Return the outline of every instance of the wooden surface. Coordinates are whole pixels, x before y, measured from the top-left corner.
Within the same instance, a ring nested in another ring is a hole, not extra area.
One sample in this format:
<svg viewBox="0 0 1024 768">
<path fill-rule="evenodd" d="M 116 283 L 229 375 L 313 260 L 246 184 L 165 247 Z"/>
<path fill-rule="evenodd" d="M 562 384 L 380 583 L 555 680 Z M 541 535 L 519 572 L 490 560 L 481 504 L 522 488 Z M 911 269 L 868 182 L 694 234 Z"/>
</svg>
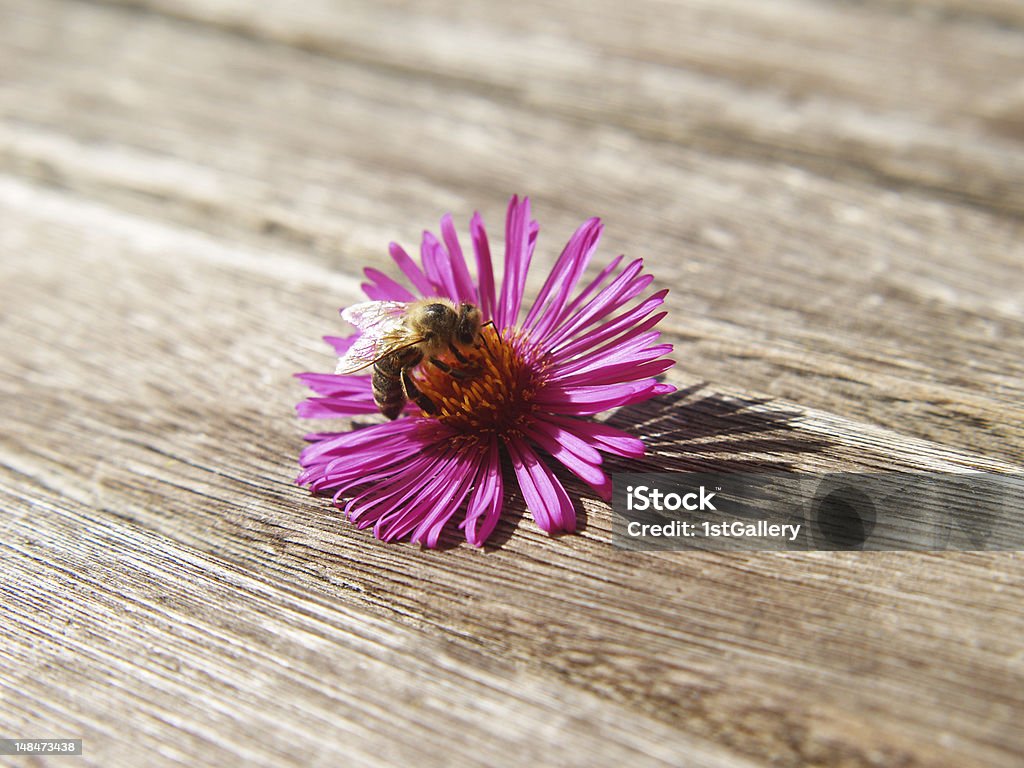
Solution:
<svg viewBox="0 0 1024 768">
<path fill-rule="evenodd" d="M 0 294 L 3 430 L 0 452 L 0 737 L 83 737 L 84 758 L 4 758 L 12 765 L 374 765 L 1015 766 L 1024 756 L 1024 563 L 1015 553 L 739 554 L 622 552 L 610 548 L 610 510 L 585 495 L 582 533 L 548 539 L 511 498 L 494 547 L 383 545 L 292 484 L 303 429 L 291 410 L 303 393 L 292 372 L 334 367 L 321 334 L 344 332 L 336 307 L 356 301 L 361 266 L 386 266 L 389 239 L 411 246 L 449 210 L 462 229 L 479 208 L 499 242 L 504 204 L 513 192 L 529 194 L 542 227 L 537 264 L 549 264 L 580 220 L 600 214 L 607 226 L 602 253 L 640 256 L 670 291 L 665 329 L 680 363 L 668 376 L 681 393 L 611 417 L 648 438 L 652 454 L 641 462 L 610 462 L 611 470 L 1021 469 L 1024 338 L 1024 6 L 1011 0 L 604 2 L 550 3 L 138 1 L 0 0 Z"/>
</svg>

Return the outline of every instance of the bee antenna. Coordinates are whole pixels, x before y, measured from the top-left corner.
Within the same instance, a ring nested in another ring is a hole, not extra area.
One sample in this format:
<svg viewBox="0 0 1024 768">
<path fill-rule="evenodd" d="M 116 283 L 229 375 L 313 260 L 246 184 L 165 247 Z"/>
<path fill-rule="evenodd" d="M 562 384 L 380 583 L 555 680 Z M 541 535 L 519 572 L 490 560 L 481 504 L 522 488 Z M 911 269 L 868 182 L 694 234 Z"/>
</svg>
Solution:
<svg viewBox="0 0 1024 768">
<path fill-rule="evenodd" d="M 480 338 L 488 352 L 491 352 L 489 345 L 486 338 L 486 335 L 482 333 L 482 330 L 488 326 L 489 326 L 494 330 L 497 336 L 497 329 L 494 321 L 491 320 L 481 325 L 481 329 Z"/>
</svg>

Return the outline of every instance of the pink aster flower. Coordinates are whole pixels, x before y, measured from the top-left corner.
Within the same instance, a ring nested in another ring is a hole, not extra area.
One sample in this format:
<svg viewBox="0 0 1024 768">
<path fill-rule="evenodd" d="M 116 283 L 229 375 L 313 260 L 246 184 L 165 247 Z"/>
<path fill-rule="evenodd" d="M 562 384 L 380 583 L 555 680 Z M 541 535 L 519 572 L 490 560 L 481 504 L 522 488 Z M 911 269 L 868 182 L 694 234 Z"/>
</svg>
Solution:
<svg viewBox="0 0 1024 768">
<path fill-rule="evenodd" d="M 608 501 L 612 484 L 601 468 L 603 453 L 638 458 L 645 452 L 641 440 L 589 417 L 604 411 L 642 401 L 675 389 L 652 378 L 674 364 L 663 356 L 671 350 L 653 329 L 665 313 L 657 312 L 667 290 L 637 300 L 654 278 L 643 273 L 639 258 L 620 269 L 621 255 L 580 289 L 580 281 L 596 249 L 602 228 L 599 219 L 589 219 L 571 237 L 533 303 L 521 321 L 525 284 L 540 227 L 531 219 L 529 199 L 513 197 L 506 214 L 504 280 L 496 286 L 487 234 L 478 212 L 469 223 L 477 274 L 472 278 L 450 215 L 441 219 L 441 240 L 425 231 L 421 248 L 422 268 L 395 242 L 389 251 L 410 287 L 375 269 L 366 269 L 365 293 L 371 301 L 408 302 L 434 297 L 478 306 L 484 325 L 475 344 L 456 359 L 447 356 L 440 366 L 424 362 L 410 372 L 416 387 L 435 406 L 428 415 L 414 402 L 407 402 L 399 418 L 346 432 L 308 434 L 297 482 L 332 498 L 359 528 L 373 526 L 375 536 L 388 541 L 407 537 L 428 547 L 436 546 L 443 528 L 461 510 L 460 526 L 471 544 L 481 546 L 497 525 L 504 499 L 501 465 L 507 456 L 527 507 L 538 525 L 546 532 L 575 531 L 577 510 L 543 455 L 549 454 Z M 298 404 L 299 416 L 332 418 L 377 413 L 369 369 L 360 374 L 297 374 L 318 395 Z M 368 329 L 347 338 L 325 337 L 343 357 L 355 345 L 366 346 Z"/>
</svg>

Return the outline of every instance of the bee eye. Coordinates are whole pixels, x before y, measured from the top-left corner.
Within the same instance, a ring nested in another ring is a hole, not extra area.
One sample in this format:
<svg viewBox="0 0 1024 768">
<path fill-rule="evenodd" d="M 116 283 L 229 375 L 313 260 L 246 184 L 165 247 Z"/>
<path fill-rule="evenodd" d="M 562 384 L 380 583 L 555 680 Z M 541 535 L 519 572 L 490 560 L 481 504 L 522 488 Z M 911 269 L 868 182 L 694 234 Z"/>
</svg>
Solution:
<svg viewBox="0 0 1024 768">
<path fill-rule="evenodd" d="M 424 307 L 424 312 L 429 315 L 436 318 L 444 317 L 449 311 L 449 307 L 443 304 L 437 303 L 433 303 Z"/>
<path fill-rule="evenodd" d="M 472 344 L 475 340 L 476 335 L 479 329 L 479 324 L 480 312 L 474 305 L 464 302 L 460 304 L 458 323 L 456 330 L 456 336 L 459 342 L 466 345 Z"/>
</svg>

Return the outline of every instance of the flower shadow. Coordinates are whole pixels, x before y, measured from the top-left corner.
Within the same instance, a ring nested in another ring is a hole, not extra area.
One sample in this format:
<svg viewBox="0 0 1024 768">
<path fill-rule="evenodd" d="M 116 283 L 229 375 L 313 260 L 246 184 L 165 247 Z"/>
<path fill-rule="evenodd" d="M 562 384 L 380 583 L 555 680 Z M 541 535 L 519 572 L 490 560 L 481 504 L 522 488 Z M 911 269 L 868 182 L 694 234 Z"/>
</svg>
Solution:
<svg viewBox="0 0 1024 768">
<path fill-rule="evenodd" d="M 708 384 L 699 383 L 628 409 L 622 409 L 611 416 L 606 423 L 641 437 L 648 449 L 647 456 L 635 459 L 611 457 L 605 462 L 606 472 L 716 472 L 721 473 L 794 471 L 798 465 L 796 458 L 799 454 L 822 452 L 832 444 L 826 437 L 800 430 L 805 414 L 797 409 L 780 405 L 770 398 L 750 398 L 729 396 L 718 393 L 703 394 Z"/>
<path fill-rule="evenodd" d="M 616 412 L 604 423 L 642 438 L 647 448 L 646 456 L 634 459 L 606 455 L 603 467 L 608 474 L 631 472 L 705 472 L 709 473 L 778 472 L 794 471 L 798 465 L 792 458 L 800 454 L 822 452 L 832 444 L 827 438 L 800 431 L 800 423 L 805 414 L 798 409 L 780 406 L 770 398 L 748 398 L 727 396 L 719 393 L 702 394 L 708 383 L 700 383 Z M 503 467 L 505 497 L 501 519 L 483 548 L 488 552 L 502 549 L 520 527 L 528 513 L 514 474 L 507 462 Z M 577 533 L 584 531 L 588 523 L 586 508 L 578 499 L 594 496 L 592 490 L 553 460 L 548 465 L 573 499 L 577 500 Z M 466 545 L 463 534 L 455 525 L 448 525 L 438 543 L 438 549 L 450 549 Z"/>
</svg>

